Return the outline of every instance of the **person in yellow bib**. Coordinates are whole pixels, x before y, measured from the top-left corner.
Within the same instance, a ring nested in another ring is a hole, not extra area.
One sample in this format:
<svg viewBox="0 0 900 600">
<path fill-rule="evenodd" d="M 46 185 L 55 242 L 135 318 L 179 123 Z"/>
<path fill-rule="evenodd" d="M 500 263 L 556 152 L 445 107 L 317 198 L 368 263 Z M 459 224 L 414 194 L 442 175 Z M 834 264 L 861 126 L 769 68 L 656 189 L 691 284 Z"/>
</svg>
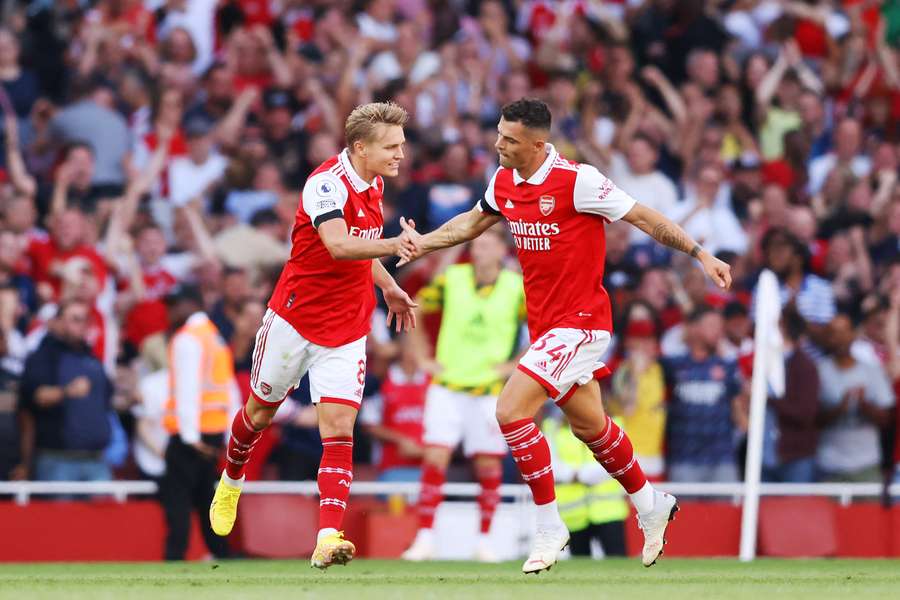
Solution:
<svg viewBox="0 0 900 600">
<path fill-rule="evenodd" d="M 480 534 L 474 557 L 482 562 L 494 562 L 496 558 L 489 543 L 489 534 L 495 510 L 500 500 L 499 489 L 502 478 L 502 460 L 508 449 L 495 417 L 497 396 L 516 364 L 519 333 L 525 318 L 525 302 L 522 275 L 503 266 L 509 247 L 504 229 L 494 227 L 470 244 L 471 262 L 452 265 L 419 292 L 419 316 L 442 311 L 441 324 L 433 359 L 426 339 L 419 329 L 410 332 L 410 340 L 415 346 L 423 369 L 434 375 L 427 393 L 424 416 L 424 446 L 420 494 L 418 503 L 419 529 L 413 543 L 403 555 L 406 560 L 418 561 L 432 559 L 436 553 L 433 527 L 436 511 L 443 499 L 442 489 L 453 451 L 461 444 L 465 455 L 471 459 L 481 490 L 478 500 L 480 512 Z"/>
<path fill-rule="evenodd" d="M 168 394 L 163 423 L 170 435 L 165 455 L 166 471 L 160 485 L 160 499 L 165 513 L 167 528 L 165 547 L 165 560 L 183 560 L 187 549 L 192 509 L 197 512 L 206 544 L 211 553 L 218 557 L 228 556 L 228 547 L 226 539 L 213 534 L 208 511 L 218 478 L 217 461 L 223 448 L 224 434 L 240 406 L 238 389 L 234 374 L 232 352 L 204 311 L 201 291 L 194 286 L 180 285 L 165 298 L 172 335 L 168 347 L 169 376 Z"/>
<path fill-rule="evenodd" d="M 570 532 L 570 549 L 573 556 L 591 556 L 591 542 L 595 539 L 599 542 L 605 556 L 626 556 L 624 522 L 630 513 L 622 488 L 594 458 L 589 448 L 574 436 L 562 413 L 557 416 L 548 416 L 542 423 L 542 432 L 550 445 L 557 501 L 561 518 Z"/>
</svg>

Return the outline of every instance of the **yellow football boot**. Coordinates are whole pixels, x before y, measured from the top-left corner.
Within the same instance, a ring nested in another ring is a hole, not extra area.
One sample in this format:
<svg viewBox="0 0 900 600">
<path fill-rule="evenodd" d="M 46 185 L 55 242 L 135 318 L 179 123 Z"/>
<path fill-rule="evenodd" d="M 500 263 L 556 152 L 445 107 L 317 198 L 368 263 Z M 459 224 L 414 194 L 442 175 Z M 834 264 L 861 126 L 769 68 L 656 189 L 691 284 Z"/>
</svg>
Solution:
<svg viewBox="0 0 900 600">
<path fill-rule="evenodd" d="M 344 539 L 342 530 L 325 536 L 317 541 L 317 544 L 311 558 L 311 566 L 321 569 L 325 569 L 335 564 L 345 565 L 354 558 L 355 551 L 355 547 L 353 543 L 348 540 Z"/>
<path fill-rule="evenodd" d="M 241 487 L 230 485 L 225 480 L 225 473 L 223 472 L 222 477 L 216 489 L 215 494 L 210 506 L 209 515 L 211 528 L 214 533 L 220 536 L 227 536 L 231 532 L 236 519 L 238 502 L 242 489 Z"/>
</svg>

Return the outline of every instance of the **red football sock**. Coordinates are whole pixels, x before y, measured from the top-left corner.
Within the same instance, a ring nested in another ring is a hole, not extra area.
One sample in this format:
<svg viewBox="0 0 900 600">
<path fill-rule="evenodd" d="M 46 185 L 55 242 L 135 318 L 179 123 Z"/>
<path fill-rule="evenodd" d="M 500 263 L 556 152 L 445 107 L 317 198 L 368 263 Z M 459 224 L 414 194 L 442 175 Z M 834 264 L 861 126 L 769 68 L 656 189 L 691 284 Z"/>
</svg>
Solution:
<svg viewBox="0 0 900 600">
<path fill-rule="evenodd" d="M 523 480 L 528 484 L 532 492 L 535 504 L 540 505 L 547 504 L 555 500 L 555 492 L 549 445 L 532 418 L 528 418 L 505 424 L 501 424 L 500 428 L 506 440 Z"/>
<path fill-rule="evenodd" d="M 443 500 L 443 494 L 442 487 L 446 479 L 446 471 L 433 465 L 423 464 L 422 471 L 421 486 L 418 504 L 418 517 L 420 529 L 432 529 L 437 508 Z"/>
<path fill-rule="evenodd" d="M 481 492 L 478 498 L 478 503 L 480 511 L 480 531 L 483 535 L 489 533 L 494 515 L 501 498 L 499 493 L 502 477 L 502 468 L 487 468 L 479 469 L 476 475 L 481 487 Z"/>
<path fill-rule="evenodd" d="M 244 406 L 234 418 L 228 443 L 225 470 L 227 475 L 232 479 L 240 479 L 244 473 L 245 466 L 255 445 L 261 436 L 263 429 L 258 430 L 254 428 L 246 412 L 246 408 Z"/>
<path fill-rule="evenodd" d="M 318 472 L 318 487 L 320 495 L 319 526 L 320 530 L 328 528 L 340 529 L 346 508 L 353 476 L 352 470 L 353 466 L 352 459 L 353 437 L 332 437 L 322 439 L 323 451 Z"/>
<path fill-rule="evenodd" d="M 640 466 L 634 457 L 633 448 L 629 438 L 625 433 L 612 419 L 607 416 L 607 423 L 603 432 L 594 439 L 585 442 L 598 462 L 606 469 L 608 473 L 622 485 L 627 493 L 631 494 L 637 492 L 647 483 L 647 479 Z"/>
</svg>

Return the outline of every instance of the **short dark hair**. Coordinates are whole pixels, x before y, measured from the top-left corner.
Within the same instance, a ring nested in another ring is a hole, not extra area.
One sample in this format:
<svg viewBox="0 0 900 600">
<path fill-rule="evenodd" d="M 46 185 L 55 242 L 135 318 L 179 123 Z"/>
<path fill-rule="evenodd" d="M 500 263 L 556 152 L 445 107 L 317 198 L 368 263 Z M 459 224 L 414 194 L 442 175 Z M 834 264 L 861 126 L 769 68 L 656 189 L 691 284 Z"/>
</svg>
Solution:
<svg viewBox="0 0 900 600">
<path fill-rule="evenodd" d="M 794 302 L 790 302 L 783 308 L 781 316 L 781 323 L 785 334 L 788 339 L 795 342 L 799 340 L 806 332 L 806 322 L 800 314 Z"/>
<path fill-rule="evenodd" d="M 699 304 L 687 315 L 686 322 L 692 324 L 699 321 L 708 314 L 721 314 L 714 308 L 707 304 Z"/>
<path fill-rule="evenodd" d="M 723 310 L 723 317 L 726 319 L 730 319 L 736 317 L 745 317 L 749 316 L 749 310 L 743 303 L 737 300 L 732 300 L 726 304 Z"/>
<path fill-rule="evenodd" d="M 79 149 L 84 149 L 89 152 L 92 156 L 96 156 L 93 147 L 89 142 L 82 140 L 74 140 L 65 144 L 61 152 L 61 156 L 62 160 L 67 160 L 73 152 Z"/>
<path fill-rule="evenodd" d="M 541 100 L 533 98 L 522 98 L 522 99 L 511 102 L 502 107 L 501 112 L 503 119 L 509 122 L 520 122 L 526 127 L 534 129 L 538 129 L 549 130 L 551 125 L 551 116 L 550 111 L 546 103 Z"/>
</svg>

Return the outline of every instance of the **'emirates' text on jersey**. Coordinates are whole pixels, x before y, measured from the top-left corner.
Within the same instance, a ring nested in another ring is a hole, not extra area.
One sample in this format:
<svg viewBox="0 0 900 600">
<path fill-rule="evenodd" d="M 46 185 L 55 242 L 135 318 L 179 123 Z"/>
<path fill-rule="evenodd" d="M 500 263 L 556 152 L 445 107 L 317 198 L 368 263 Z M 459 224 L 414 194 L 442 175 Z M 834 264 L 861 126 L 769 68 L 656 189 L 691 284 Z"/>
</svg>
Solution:
<svg viewBox="0 0 900 600">
<path fill-rule="evenodd" d="M 548 155 L 539 169 L 527 180 L 522 179 L 516 170 L 502 167 L 496 171 L 479 205 L 481 211 L 505 217 L 509 225 L 523 272 L 530 337 L 534 341 L 552 328 L 574 328 L 612 331 L 610 300 L 602 285 L 605 257 L 605 223 L 620 219 L 636 204 L 634 200 L 591 165 L 575 163 L 562 158 L 551 145 L 547 144 Z"/>
<path fill-rule="evenodd" d="M 383 231 L 382 201 L 384 185 L 381 176 L 370 182 L 365 181 L 355 172 L 346 149 L 323 163 L 310 176 L 305 183 L 292 234 L 292 250 L 268 306 L 289 323 L 305 338 L 316 344 L 329 347 L 337 347 L 361 338 L 369 332 L 371 316 L 375 306 L 371 260 L 334 260 L 315 230 L 321 223 L 333 218 L 344 218 L 350 235 L 366 239 L 381 239 Z"/>
</svg>

